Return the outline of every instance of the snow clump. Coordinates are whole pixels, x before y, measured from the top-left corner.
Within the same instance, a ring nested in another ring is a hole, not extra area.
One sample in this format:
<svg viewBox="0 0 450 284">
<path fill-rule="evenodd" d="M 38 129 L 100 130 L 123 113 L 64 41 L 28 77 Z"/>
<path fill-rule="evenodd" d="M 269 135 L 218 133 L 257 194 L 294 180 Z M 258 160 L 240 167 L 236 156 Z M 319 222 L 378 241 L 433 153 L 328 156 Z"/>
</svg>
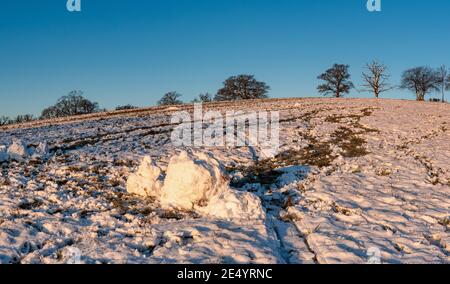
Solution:
<svg viewBox="0 0 450 284">
<path fill-rule="evenodd" d="M 194 211 L 200 214 L 216 218 L 229 220 L 234 219 L 265 219 L 265 213 L 258 197 L 250 193 L 237 191 L 229 187 L 229 180 L 225 173 L 222 165 L 214 158 L 208 154 L 199 152 L 193 153 L 183 151 L 179 154 L 174 156 L 170 159 L 165 177 L 162 183 L 161 171 L 147 156 L 143 161 L 136 174 L 130 176 L 127 183 L 127 188 L 128 192 L 137 194 L 142 196 L 155 197 L 160 201 L 161 205 L 164 209 L 187 211 Z"/>
<path fill-rule="evenodd" d="M 24 160 L 29 154 L 27 147 L 24 142 L 18 139 L 14 138 L 12 143 L 9 147 L 7 151 L 8 156 L 10 160 L 13 160 L 19 162 Z"/>
<path fill-rule="evenodd" d="M 0 145 L 0 163 L 12 161 L 22 162 L 28 158 L 37 159 L 44 159 L 48 157 L 49 150 L 46 142 L 40 142 L 38 146 L 30 147 L 23 141 L 17 138 L 13 138 L 12 144 L 8 147 L 4 145 Z"/>
<path fill-rule="evenodd" d="M 160 196 L 160 192 L 163 184 L 163 178 L 161 169 L 153 162 L 150 156 L 145 156 L 138 170 L 135 174 L 130 175 L 127 181 L 127 188 L 128 192 L 134 194 L 139 195 L 145 197 L 154 197 L 156 198 Z"/>
</svg>

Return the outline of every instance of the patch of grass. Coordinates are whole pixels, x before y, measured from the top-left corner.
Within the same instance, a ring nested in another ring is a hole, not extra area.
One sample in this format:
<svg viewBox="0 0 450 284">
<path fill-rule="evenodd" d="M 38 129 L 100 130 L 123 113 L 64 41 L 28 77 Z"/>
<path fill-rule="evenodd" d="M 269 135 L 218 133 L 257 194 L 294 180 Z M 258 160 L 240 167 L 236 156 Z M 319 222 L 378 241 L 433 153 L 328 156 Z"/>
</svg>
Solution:
<svg viewBox="0 0 450 284">
<path fill-rule="evenodd" d="M 298 215 L 291 212 L 283 212 L 282 214 L 281 212 L 279 219 L 284 222 L 287 223 L 292 222 L 294 223 L 301 220 L 301 219 Z"/>
<path fill-rule="evenodd" d="M 35 199 L 30 200 L 22 201 L 18 206 L 20 209 L 25 210 L 31 210 L 39 207 L 43 205 L 43 202 L 39 200 Z"/>
<path fill-rule="evenodd" d="M 341 152 L 342 156 L 349 158 L 361 157 L 366 155 L 370 153 L 363 146 L 367 143 L 364 139 L 359 137 L 350 129 L 346 127 L 341 127 L 336 131 L 332 135 L 333 138 L 332 143 L 338 145 L 342 150 Z"/>
<path fill-rule="evenodd" d="M 112 179 L 110 180 L 110 184 L 112 187 L 116 187 L 121 186 L 122 182 L 118 179 Z"/>
<path fill-rule="evenodd" d="M 135 162 L 131 160 L 116 159 L 115 161 L 114 159 L 113 165 L 117 167 L 121 166 L 123 167 L 127 167 L 131 168 L 131 167 L 135 166 Z"/>
<path fill-rule="evenodd" d="M 173 219 L 179 221 L 177 220 L 181 220 L 186 217 L 185 216 L 185 215 L 179 212 L 173 211 L 164 211 L 159 214 L 159 217 L 163 219 Z"/>
<path fill-rule="evenodd" d="M 332 152 L 331 148 L 328 143 L 321 142 L 319 143 L 310 144 L 302 150 L 288 150 L 279 154 L 274 158 L 260 161 L 254 165 L 246 168 L 228 168 L 227 170 L 230 172 L 237 170 L 243 173 L 244 177 L 243 179 L 236 181 L 232 181 L 231 185 L 235 187 L 241 187 L 249 183 L 258 183 L 264 185 L 270 185 L 276 183 L 277 180 L 283 173 L 275 169 L 291 166 L 303 165 L 321 167 L 329 167 L 336 157 Z"/>
<path fill-rule="evenodd" d="M 362 116 L 371 116 L 373 113 L 375 109 L 371 108 L 365 108 L 361 110 Z"/>
<path fill-rule="evenodd" d="M 83 218 L 84 219 L 88 217 L 93 213 L 94 213 L 93 211 L 85 210 L 81 210 L 79 213 L 80 218 Z"/>
<path fill-rule="evenodd" d="M 362 131 L 363 129 L 363 133 L 381 133 L 380 130 L 372 128 L 367 127 L 362 125 L 358 123 L 357 127 L 361 129 Z"/>
<path fill-rule="evenodd" d="M 67 170 L 70 172 L 84 172 L 86 169 L 86 167 L 77 165 L 72 165 L 68 166 Z"/>
<path fill-rule="evenodd" d="M 378 133 L 379 130 L 366 127 L 359 123 L 361 118 L 372 114 L 374 110 L 370 108 L 361 109 L 361 114 L 337 115 L 328 116 L 325 121 L 331 123 L 340 123 L 345 119 L 350 120 L 354 130 L 347 127 L 341 127 L 333 133 L 331 141 L 319 141 L 307 131 L 298 134 L 305 140 L 308 141 L 308 145 L 302 149 L 298 150 L 291 149 L 279 154 L 274 158 L 260 161 L 250 167 L 242 168 L 229 168 L 228 172 L 239 171 L 243 173 L 244 178 L 237 181 L 232 181 L 231 185 L 237 187 L 241 187 L 248 183 L 258 183 L 264 185 L 274 184 L 283 173 L 276 170 L 278 168 L 301 165 L 312 166 L 322 168 L 331 166 L 333 162 L 337 157 L 333 152 L 331 145 L 336 145 L 342 149 L 341 155 L 348 158 L 352 158 L 364 156 L 370 153 L 363 146 L 368 142 L 357 135 L 364 133 Z M 282 122 L 289 122 L 301 119 L 308 123 L 319 113 L 324 110 L 318 109 L 307 113 L 302 116 L 283 120 Z M 359 134 L 357 130 L 363 130 Z"/>
<path fill-rule="evenodd" d="M 287 208 L 291 207 L 295 206 L 294 202 L 291 196 L 287 196 L 289 197 L 284 201 L 284 203 L 282 207 L 284 209 L 289 209 Z"/>
<path fill-rule="evenodd" d="M 231 186 L 240 188 L 246 184 L 253 184 L 258 183 L 263 185 L 267 185 L 274 184 L 282 173 L 274 170 L 273 160 L 263 160 L 254 165 L 249 167 L 227 168 L 227 172 L 240 171 L 245 177 L 239 180 L 234 180 L 230 182 Z"/>
<path fill-rule="evenodd" d="M 391 170 L 387 168 L 381 168 L 376 171 L 377 176 L 390 176 L 392 174 L 392 170 Z"/>
<path fill-rule="evenodd" d="M 62 180 L 57 180 L 56 182 L 58 186 L 62 186 L 67 184 L 69 180 L 65 179 L 60 179 Z"/>
<path fill-rule="evenodd" d="M 447 218 L 443 218 L 439 220 L 438 221 L 439 224 L 446 227 L 450 226 L 450 217 L 445 217 Z"/>
<path fill-rule="evenodd" d="M 302 120 L 306 122 L 308 122 L 316 115 L 322 111 L 324 111 L 324 109 L 318 109 L 305 113 L 300 116 L 283 119 L 280 119 L 279 123 L 287 123 L 296 121 L 301 119 Z"/>
<path fill-rule="evenodd" d="M 11 182 L 9 178 L 7 177 L 3 179 L 1 183 L 1 185 L 6 186 L 10 186 L 11 184 Z"/>
<path fill-rule="evenodd" d="M 44 162 L 39 158 L 33 158 L 31 159 L 30 159 L 28 163 L 29 163 L 30 166 L 38 166 L 42 164 Z"/>
<path fill-rule="evenodd" d="M 150 215 L 153 211 L 153 209 L 149 207 L 145 207 L 138 209 L 137 212 L 142 215 L 145 216 L 146 216 Z"/>
<path fill-rule="evenodd" d="M 354 214 L 352 212 L 351 210 L 344 207 L 340 206 L 335 203 L 333 203 L 332 206 L 332 210 L 336 213 L 341 214 L 346 216 L 350 216 Z"/>
<path fill-rule="evenodd" d="M 112 194 L 114 193 L 111 193 L 104 195 L 104 197 L 107 201 L 111 203 L 113 208 L 117 209 L 119 212 L 119 214 L 123 215 L 127 213 L 130 209 L 129 203 L 127 201 L 125 197 L 124 199 L 124 194 L 120 193 Z"/>
<path fill-rule="evenodd" d="M 340 123 L 345 119 L 357 119 L 359 120 L 362 116 L 360 115 L 352 114 L 350 115 L 337 115 L 327 116 L 329 117 L 325 118 L 325 122 L 334 123 Z"/>
</svg>

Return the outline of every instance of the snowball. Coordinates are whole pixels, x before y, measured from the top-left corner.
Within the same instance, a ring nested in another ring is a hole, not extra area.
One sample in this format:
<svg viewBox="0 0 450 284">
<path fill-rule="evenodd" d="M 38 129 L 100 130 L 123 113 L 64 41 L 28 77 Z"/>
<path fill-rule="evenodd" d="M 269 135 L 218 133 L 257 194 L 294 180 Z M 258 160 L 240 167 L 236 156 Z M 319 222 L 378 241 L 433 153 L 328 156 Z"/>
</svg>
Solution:
<svg viewBox="0 0 450 284">
<path fill-rule="evenodd" d="M 162 173 L 161 169 L 152 161 L 151 157 L 145 156 L 137 172 L 129 177 L 127 181 L 127 191 L 130 193 L 139 195 L 145 197 L 159 197 L 163 182 Z"/>
<path fill-rule="evenodd" d="M 13 142 L 9 147 L 7 151 L 10 160 L 21 161 L 28 156 L 28 151 L 26 146 L 23 141 L 14 138 L 13 141 Z"/>
<path fill-rule="evenodd" d="M 128 192 L 138 194 L 144 196 L 154 196 L 159 200 L 163 208 L 171 210 L 193 211 L 203 215 L 215 218 L 231 220 L 234 219 L 245 219 L 252 220 L 265 218 L 265 213 L 262 207 L 260 199 L 256 196 L 250 193 L 237 191 L 229 187 L 229 181 L 221 164 L 211 156 L 202 152 L 192 153 L 182 151 L 179 155 L 175 155 L 170 159 L 163 185 L 161 188 L 161 176 L 159 168 L 150 161 L 149 158 L 145 158 L 137 173 L 129 177 L 127 185 Z M 153 185 L 157 189 L 152 189 Z"/>
</svg>

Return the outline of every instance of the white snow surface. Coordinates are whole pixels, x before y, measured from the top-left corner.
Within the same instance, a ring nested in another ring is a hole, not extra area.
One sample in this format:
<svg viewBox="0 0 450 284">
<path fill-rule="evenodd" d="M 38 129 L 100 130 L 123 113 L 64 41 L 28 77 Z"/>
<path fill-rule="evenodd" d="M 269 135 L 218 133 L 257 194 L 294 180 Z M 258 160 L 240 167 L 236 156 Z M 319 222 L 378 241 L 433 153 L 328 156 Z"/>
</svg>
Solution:
<svg viewBox="0 0 450 284">
<path fill-rule="evenodd" d="M 278 99 L 245 102 L 245 109 L 280 111 L 280 155 L 264 161 L 264 150 L 256 148 L 175 148 L 170 141 L 171 130 L 170 113 L 176 110 L 193 111 L 191 106 L 181 106 L 174 109 L 150 109 L 45 122 L 0 129 L 0 263 L 66 263 L 71 252 L 79 250 L 81 263 L 370 263 L 374 249 L 380 252 L 380 263 L 450 263 L 450 124 L 450 106 L 446 104 L 393 100 L 357 99 Z M 223 112 L 241 109 L 243 102 L 210 104 L 203 107 Z M 260 160 L 255 164 L 255 154 Z"/>
</svg>

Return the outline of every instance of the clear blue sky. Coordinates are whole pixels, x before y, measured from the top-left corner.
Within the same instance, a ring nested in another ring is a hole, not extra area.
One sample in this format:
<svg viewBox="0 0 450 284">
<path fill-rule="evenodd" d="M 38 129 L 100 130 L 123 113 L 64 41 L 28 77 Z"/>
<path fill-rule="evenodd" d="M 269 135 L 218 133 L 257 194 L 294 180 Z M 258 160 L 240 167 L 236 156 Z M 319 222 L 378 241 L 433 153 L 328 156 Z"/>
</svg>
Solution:
<svg viewBox="0 0 450 284">
<path fill-rule="evenodd" d="M 52 104 L 61 96 L 74 89 L 84 90 L 86 96 L 107 108 L 129 103 L 140 106 L 153 105 L 166 91 L 177 91 L 183 94 L 183 100 L 188 101 L 201 92 L 215 93 L 228 76 L 244 73 L 254 74 L 257 79 L 265 81 L 272 87 L 270 95 L 274 97 L 316 96 L 317 75 L 334 63 L 350 63 L 354 82 L 360 84 L 360 74 L 365 63 L 378 58 L 390 67 L 393 82 L 397 84 L 404 69 L 418 65 L 438 66 L 442 64 L 450 65 L 450 0 L 382 0 L 382 12 L 373 14 L 366 11 L 366 0 L 121 0 L 82 0 L 82 13 L 69 13 L 66 9 L 66 0 L 1 0 L 0 7 L 0 115 L 14 115 L 20 113 L 38 114 L 45 107 Z M 393 91 L 386 96 L 393 98 L 415 98 L 406 92 Z M 362 96 L 354 91 L 350 96 Z"/>
</svg>

